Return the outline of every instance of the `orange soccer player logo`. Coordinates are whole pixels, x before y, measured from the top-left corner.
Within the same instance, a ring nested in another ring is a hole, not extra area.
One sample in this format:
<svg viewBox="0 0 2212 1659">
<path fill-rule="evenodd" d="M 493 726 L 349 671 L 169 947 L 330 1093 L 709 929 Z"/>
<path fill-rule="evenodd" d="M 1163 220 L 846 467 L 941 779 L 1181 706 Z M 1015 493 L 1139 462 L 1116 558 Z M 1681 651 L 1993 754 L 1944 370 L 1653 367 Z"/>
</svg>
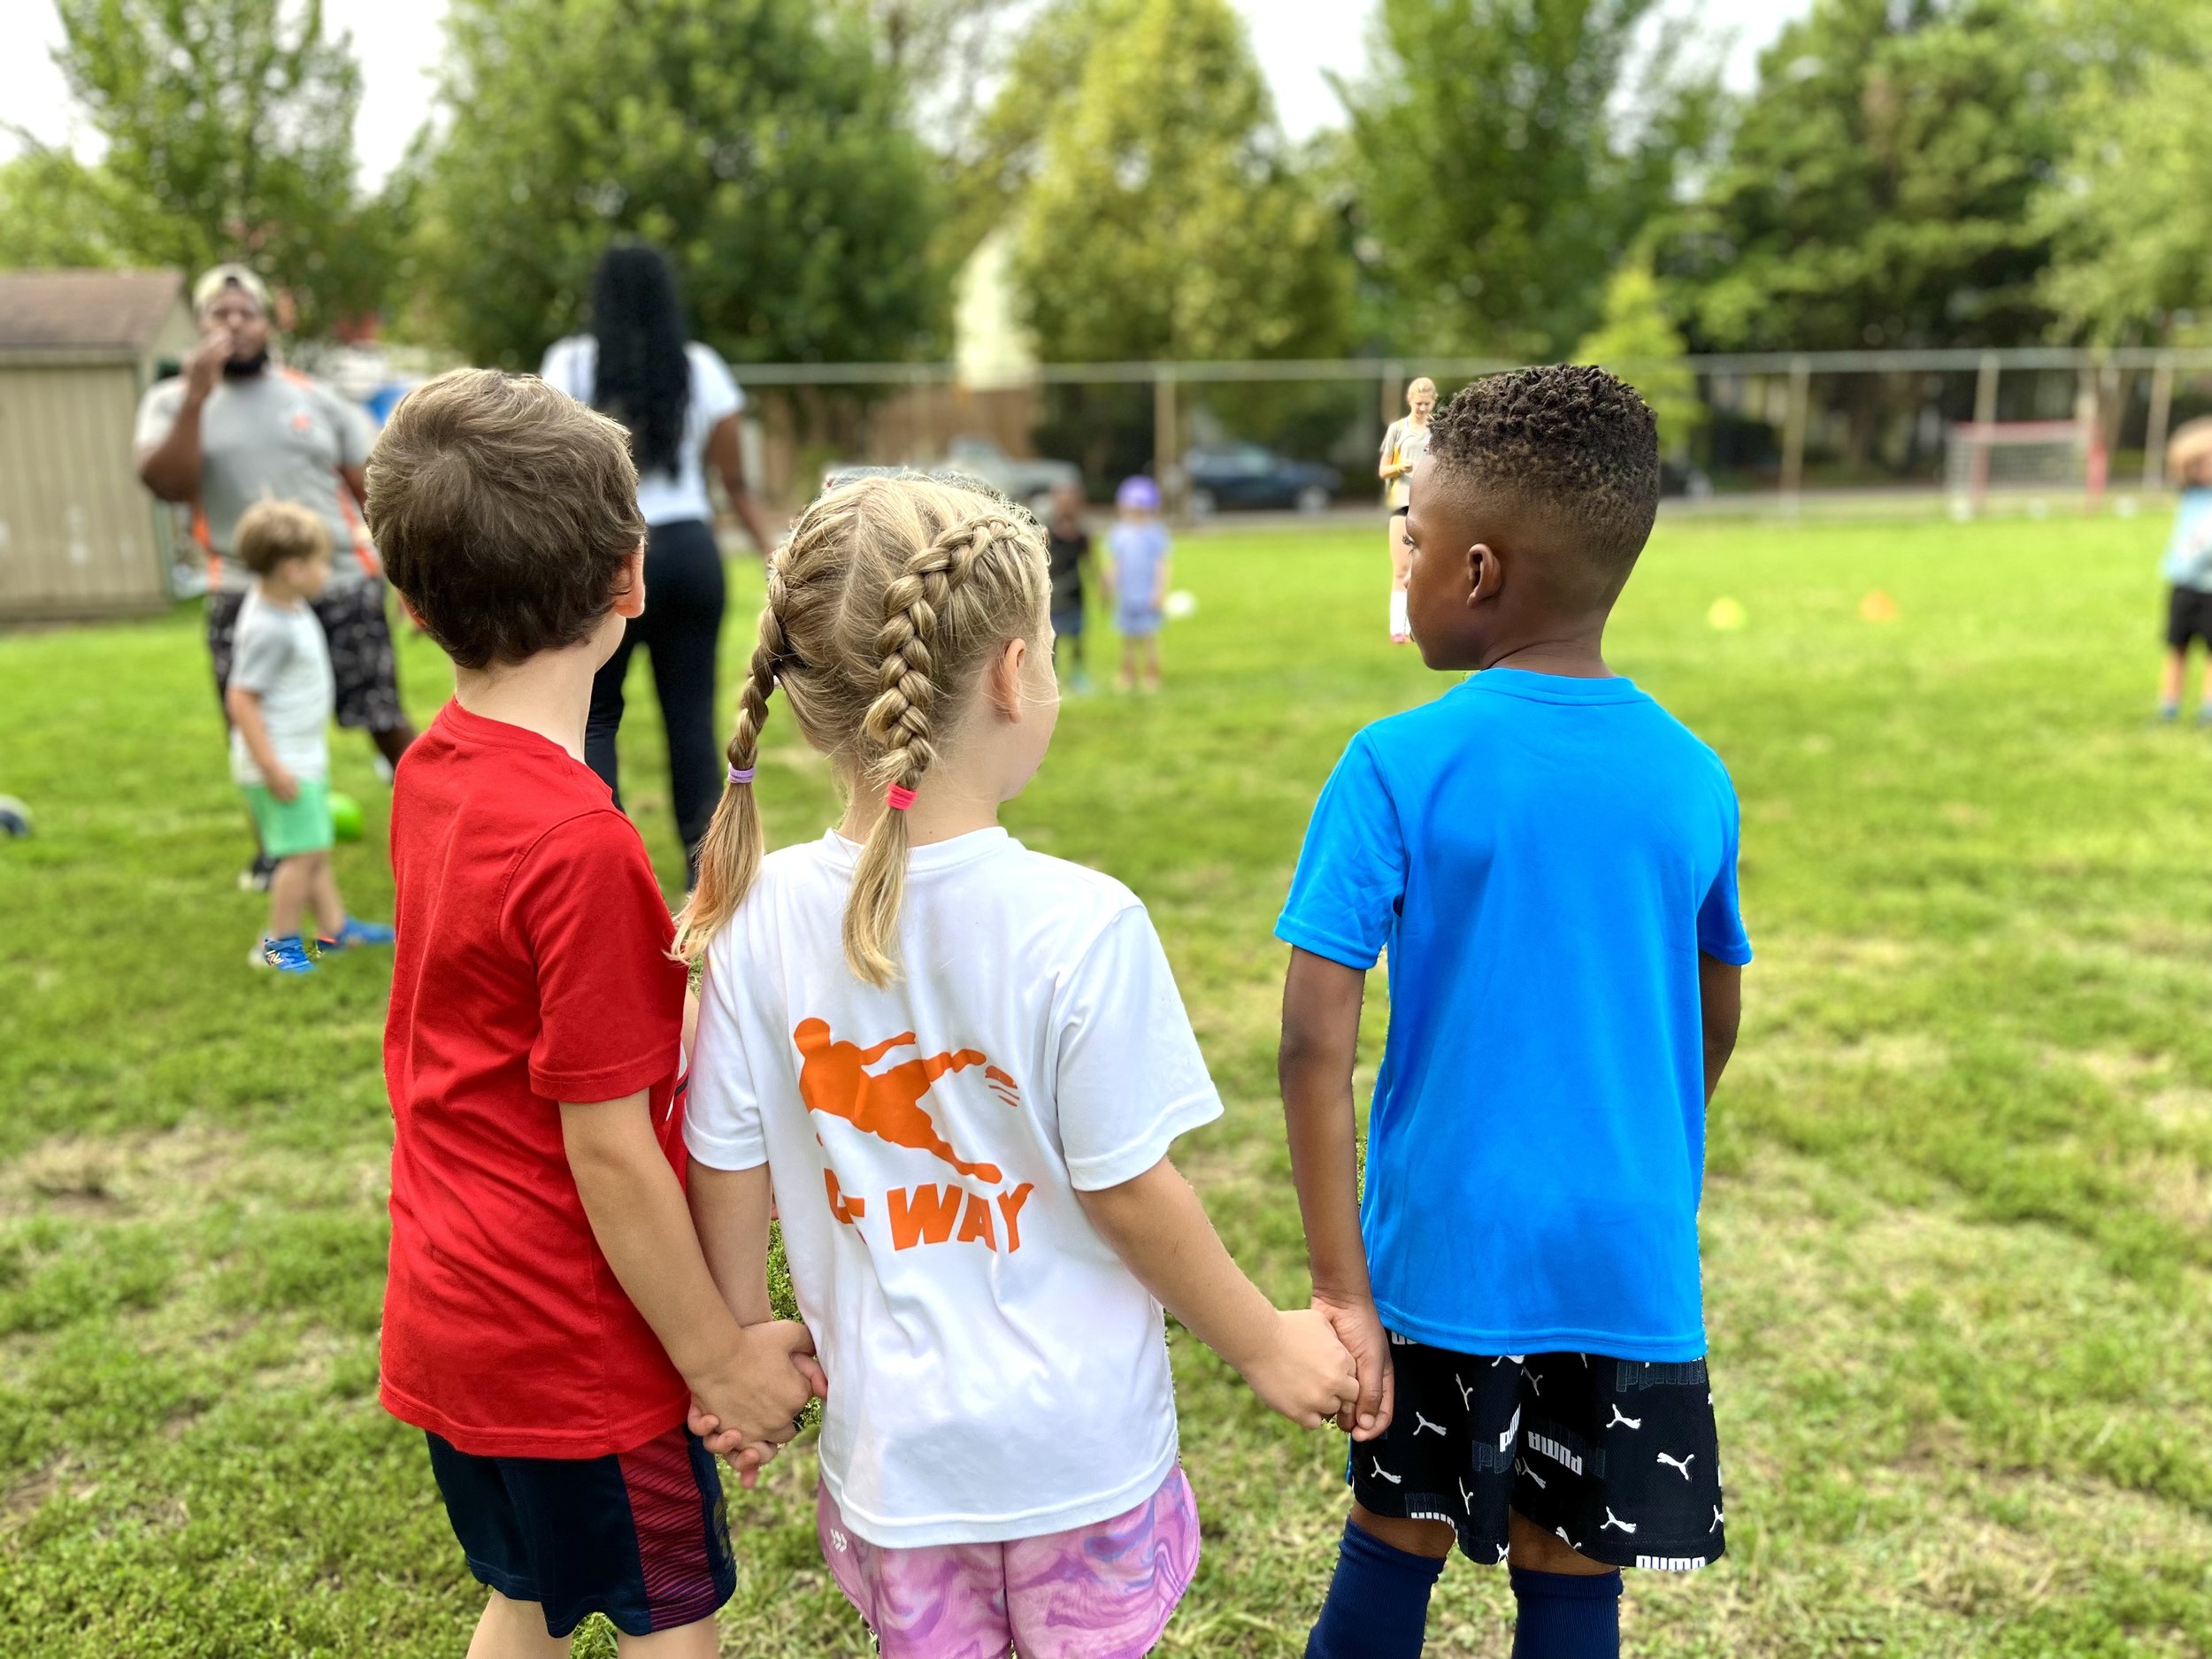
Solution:
<svg viewBox="0 0 2212 1659">
<path fill-rule="evenodd" d="M 873 1074 L 865 1070 L 896 1048 L 917 1043 L 916 1033 L 906 1031 L 864 1049 L 856 1043 L 834 1040 L 826 1020 L 811 1017 L 798 1024 L 793 1037 L 803 1058 L 798 1085 L 806 1109 L 836 1117 L 890 1144 L 930 1153 L 964 1174 L 990 1184 L 1002 1180 L 1002 1171 L 994 1164 L 964 1159 L 941 1134 L 920 1101 L 941 1076 L 980 1065 L 991 1090 L 1009 1106 L 1019 1107 L 1019 1093 L 1012 1079 L 975 1048 L 915 1057 Z"/>
</svg>

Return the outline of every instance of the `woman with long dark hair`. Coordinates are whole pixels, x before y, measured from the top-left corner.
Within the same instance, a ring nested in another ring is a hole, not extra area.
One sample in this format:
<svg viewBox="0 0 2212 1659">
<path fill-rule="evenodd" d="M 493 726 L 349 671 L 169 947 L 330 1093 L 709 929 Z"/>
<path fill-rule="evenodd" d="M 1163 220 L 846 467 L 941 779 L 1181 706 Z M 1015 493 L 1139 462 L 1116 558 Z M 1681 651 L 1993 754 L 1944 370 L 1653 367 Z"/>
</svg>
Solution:
<svg viewBox="0 0 2212 1659">
<path fill-rule="evenodd" d="M 687 859 L 687 882 L 696 878 L 696 849 L 723 790 L 723 765 L 716 727 L 716 657 L 726 592 L 704 471 L 710 463 L 720 477 L 732 507 L 764 556 L 772 542 L 763 512 L 745 478 L 738 421 L 745 399 L 718 353 L 687 336 L 674 274 L 663 253 L 641 242 L 610 246 L 599 262 L 594 283 L 591 334 L 558 340 L 546 353 L 541 377 L 626 426 L 640 477 L 639 503 L 648 530 L 645 576 L 647 606 L 595 680 L 586 743 L 586 762 L 619 795 L 616 738 L 625 709 L 624 686 L 632 650 L 647 649 L 666 731 L 672 810 Z"/>
</svg>

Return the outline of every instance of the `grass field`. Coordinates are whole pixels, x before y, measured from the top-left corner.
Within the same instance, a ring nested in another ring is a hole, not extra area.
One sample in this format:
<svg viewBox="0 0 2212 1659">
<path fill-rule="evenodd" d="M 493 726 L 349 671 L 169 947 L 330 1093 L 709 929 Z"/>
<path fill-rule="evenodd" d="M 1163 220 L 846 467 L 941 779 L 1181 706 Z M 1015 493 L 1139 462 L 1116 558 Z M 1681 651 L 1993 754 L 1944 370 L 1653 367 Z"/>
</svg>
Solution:
<svg viewBox="0 0 2212 1659">
<path fill-rule="evenodd" d="M 1947 527 L 1663 527 L 1622 606 L 1610 655 L 1721 750 L 1745 799 L 1745 901 L 1756 946 L 1742 1048 L 1716 1103 L 1703 1238 L 1714 1368 L 1729 1477 L 1730 1559 L 1689 1581 L 1632 1575 L 1626 1646 L 1640 1655 L 2207 1655 L 2212 1635 L 2212 739 L 2147 727 L 2159 529 L 2142 521 Z M 38 836 L 0 847 L 0 1652 L 57 1655 L 457 1655 L 478 1604 L 435 1501 L 420 1446 L 373 1402 L 388 1126 L 379 1065 L 386 967 L 349 958 L 296 984 L 247 971 L 260 903 L 231 887 L 245 845 L 191 614 L 137 625 L 0 638 L 0 787 L 36 807 Z M 1355 727 L 1442 687 L 1380 636 L 1378 537 L 1220 535 L 1188 543 L 1178 566 L 1202 608 L 1170 631 L 1165 695 L 1071 701 L 1046 771 L 1008 821 L 1031 844 L 1120 874 L 1150 902 L 1230 1110 L 1182 1150 L 1233 1251 L 1286 1300 L 1302 1293 L 1302 1260 L 1271 1081 L 1281 952 L 1269 932 L 1317 784 Z M 1294 1656 L 1326 1578 L 1343 1507 L 1339 1444 L 1267 1420 L 1207 1353 L 1178 1336 L 1186 1453 L 1207 1519 L 1204 1564 L 1164 1652 Z M 816 1557 L 804 1449 L 731 1506 L 742 1577 L 724 1651 L 764 1659 L 867 1651 Z M 1509 1597 L 1502 1576 L 1456 1563 L 1432 1613 L 1431 1654 L 1503 1655 Z M 778 841 L 819 830 L 829 782 L 780 710 L 767 732 L 762 787 Z M 665 876 L 678 872 L 648 695 L 626 735 L 634 810 Z M 388 873 L 366 847 L 342 855 L 340 879 L 359 913 L 388 915 Z M 336 743 L 337 782 L 369 803 L 373 847 L 387 800 L 351 734 Z M 443 693 L 442 661 L 416 641 L 403 672 L 424 718 Z M 743 572 L 728 649 L 740 661 L 759 582 Z M 1746 605 L 1748 626 L 1720 634 L 1703 618 L 1723 593 Z M 1876 587 L 1896 597 L 1898 620 L 1863 621 L 1858 602 Z"/>
</svg>

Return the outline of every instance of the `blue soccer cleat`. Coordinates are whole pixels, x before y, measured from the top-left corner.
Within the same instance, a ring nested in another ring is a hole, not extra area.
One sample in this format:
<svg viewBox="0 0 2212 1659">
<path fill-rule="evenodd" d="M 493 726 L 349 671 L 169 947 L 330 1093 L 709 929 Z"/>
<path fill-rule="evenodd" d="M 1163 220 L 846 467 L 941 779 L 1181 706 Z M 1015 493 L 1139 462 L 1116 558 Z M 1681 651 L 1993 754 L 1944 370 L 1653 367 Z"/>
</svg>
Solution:
<svg viewBox="0 0 2212 1659">
<path fill-rule="evenodd" d="M 388 925 L 348 918 L 335 936 L 324 936 L 319 941 L 325 951 L 341 951 L 367 948 L 390 947 L 395 941 L 395 930 Z"/>
<path fill-rule="evenodd" d="M 309 956 L 302 939 L 297 934 L 279 938 L 264 938 L 260 956 L 264 964 L 281 973 L 301 975 L 316 972 L 315 964 Z"/>
</svg>

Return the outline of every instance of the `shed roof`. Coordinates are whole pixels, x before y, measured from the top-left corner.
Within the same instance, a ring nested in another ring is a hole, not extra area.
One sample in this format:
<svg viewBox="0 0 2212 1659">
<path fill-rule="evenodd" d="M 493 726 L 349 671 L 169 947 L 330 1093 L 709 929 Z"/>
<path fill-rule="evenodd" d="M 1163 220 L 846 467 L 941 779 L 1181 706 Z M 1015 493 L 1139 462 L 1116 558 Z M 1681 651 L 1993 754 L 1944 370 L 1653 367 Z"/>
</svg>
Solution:
<svg viewBox="0 0 2212 1659">
<path fill-rule="evenodd" d="M 0 349 L 143 350 L 151 345 L 184 294 L 180 276 L 170 271 L 59 270 L 0 273 Z"/>
</svg>

